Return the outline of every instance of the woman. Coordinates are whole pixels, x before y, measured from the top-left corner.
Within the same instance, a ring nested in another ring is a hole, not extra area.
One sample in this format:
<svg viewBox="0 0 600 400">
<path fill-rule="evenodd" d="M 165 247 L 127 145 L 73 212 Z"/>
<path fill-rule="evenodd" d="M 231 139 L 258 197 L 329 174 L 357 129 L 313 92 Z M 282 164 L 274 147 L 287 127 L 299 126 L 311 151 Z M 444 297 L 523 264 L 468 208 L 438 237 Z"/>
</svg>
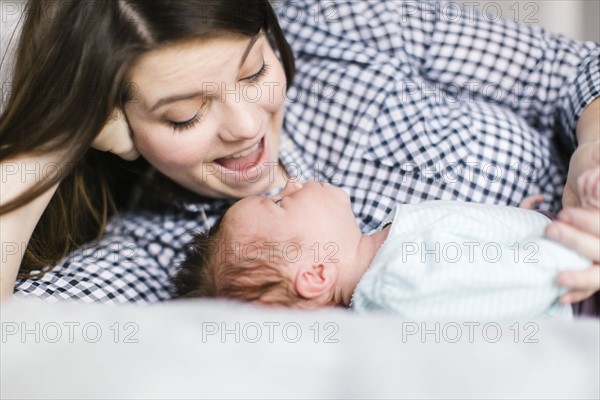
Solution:
<svg viewBox="0 0 600 400">
<path fill-rule="evenodd" d="M 80 2 L 59 7 L 51 18 L 44 17 L 44 2 L 31 3 L 18 52 L 12 94 L 0 121 L 0 159 L 8 173 L 1 200 L 3 246 L 7 244 L 2 269 L 2 294 L 10 293 L 20 263 L 22 277 L 57 263 L 39 279 L 18 279 L 16 294 L 113 302 L 151 302 L 171 298 L 168 278 L 181 258 L 191 230 L 208 228 L 234 198 L 279 191 L 290 177 L 328 180 L 348 190 L 362 231 L 374 228 L 395 202 L 418 202 L 424 199 L 454 199 L 516 205 L 528 194 L 545 193 L 549 209 L 558 209 L 566 172 L 562 157 L 572 154 L 564 203 L 576 205 L 575 183 L 582 170 L 600 163 L 598 122 L 598 46 L 549 35 L 540 29 L 458 15 L 459 9 L 441 9 L 433 3 L 362 2 L 338 3 L 279 3 L 276 15 L 267 1 L 160 2 L 124 0 L 102 3 Z M 596 251 L 600 229 L 596 216 L 569 209 L 547 232 L 599 263 Z M 559 279 L 574 279 L 563 301 L 576 303 L 599 289 L 597 265 L 582 273 L 564 273 Z M 59 165 L 58 172 L 35 187 L 36 174 L 11 172 L 35 170 L 37 165 Z M 142 158 L 129 165 L 94 149 L 113 153 L 125 159 Z M 50 95 L 63 87 L 69 88 L 56 102 Z M 285 38 L 291 45 L 298 65 L 294 79 L 294 58 Z M 121 213 L 111 218 L 116 207 Z"/>
</svg>

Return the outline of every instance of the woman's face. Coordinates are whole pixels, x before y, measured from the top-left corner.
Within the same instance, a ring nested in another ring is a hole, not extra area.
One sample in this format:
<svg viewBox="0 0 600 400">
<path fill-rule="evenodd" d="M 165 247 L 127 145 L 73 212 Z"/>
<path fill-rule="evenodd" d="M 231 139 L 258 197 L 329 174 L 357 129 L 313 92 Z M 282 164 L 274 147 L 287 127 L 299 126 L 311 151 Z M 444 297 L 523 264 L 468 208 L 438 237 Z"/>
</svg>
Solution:
<svg viewBox="0 0 600 400">
<path fill-rule="evenodd" d="M 193 192 L 216 198 L 238 198 L 261 193 L 269 189 L 283 186 L 285 179 L 277 166 L 280 135 L 284 112 L 285 74 L 266 37 L 262 33 L 255 37 L 234 36 L 195 40 L 150 51 L 136 60 L 129 73 L 133 97 L 124 108 L 133 133 L 133 140 L 140 154 L 159 171 Z"/>
</svg>

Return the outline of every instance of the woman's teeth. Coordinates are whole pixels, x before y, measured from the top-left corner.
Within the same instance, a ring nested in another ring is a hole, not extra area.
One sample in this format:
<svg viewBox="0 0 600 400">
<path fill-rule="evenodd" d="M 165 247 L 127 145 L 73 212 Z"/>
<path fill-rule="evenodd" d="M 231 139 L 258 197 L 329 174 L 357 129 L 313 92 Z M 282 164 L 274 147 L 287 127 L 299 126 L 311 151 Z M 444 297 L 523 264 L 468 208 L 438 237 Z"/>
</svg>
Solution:
<svg viewBox="0 0 600 400">
<path fill-rule="evenodd" d="M 256 167 L 265 155 L 265 138 L 263 137 L 259 142 L 247 150 L 214 160 L 214 162 L 218 164 L 227 170 L 238 171 L 246 170 L 250 168 Z"/>
<path fill-rule="evenodd" d="M 246 150 L 232 155 L 227 157 L 223 157 L 226 159 L 234 159 L 243 157 L 250 154 L 258 149 L 261 142 L 260 142 L 255 145 L 251 147 L 252 148 Z"/>
</svg>

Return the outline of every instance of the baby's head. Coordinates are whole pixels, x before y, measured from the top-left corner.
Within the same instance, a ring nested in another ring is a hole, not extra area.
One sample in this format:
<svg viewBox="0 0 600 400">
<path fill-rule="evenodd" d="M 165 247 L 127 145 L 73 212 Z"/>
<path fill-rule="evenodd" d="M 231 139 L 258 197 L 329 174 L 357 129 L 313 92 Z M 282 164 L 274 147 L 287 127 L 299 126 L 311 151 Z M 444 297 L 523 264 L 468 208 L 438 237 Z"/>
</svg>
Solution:
<svg viewBox="0 0 600 400">
<path fill-rule="evenodd" d="M 271 197 L 253 196 L 245 198 L 234 204 L 207 234 L 198 234 L 192 242 L 191 251 L 174 280 L 178 296 L 193 297 L 223 297 L 274 305 L 308 308 L 345 304 L 353 287 L 347 287 L 344 273 L 352 267 L 357 249 L 362 236 L 352 212 L 348 195 L 343 190 L 325 183 L 308 182 L 304 184 L 290 181 L 280 195 Z"/>
</svg>

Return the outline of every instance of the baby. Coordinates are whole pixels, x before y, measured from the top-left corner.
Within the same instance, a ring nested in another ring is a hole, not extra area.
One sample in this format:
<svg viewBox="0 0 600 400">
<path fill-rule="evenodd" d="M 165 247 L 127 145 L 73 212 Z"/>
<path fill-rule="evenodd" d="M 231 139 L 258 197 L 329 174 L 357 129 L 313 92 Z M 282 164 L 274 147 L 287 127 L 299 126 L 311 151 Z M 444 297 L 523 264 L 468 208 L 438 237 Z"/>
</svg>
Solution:
<svg viewBox="0 0 600 400">
<path fill-rule="evenodd" d="M 373 234 L 363 234 L 357 225 L 348 195 L 341 189 L 326 183 L 290 181 L 279 195 L 271 197 L 252 196 L 235 203 L 209 232 L 195 236 L 190 254 L 173 280 L 179 297 L 224 297 L 266 304 L 305 308 L 332 306 L 349 306 L 357 311 L 386 310 L 406 318 L 433 319 L 508 319 L 549 316 L 568 319 L 572 318 L 571 306 L 558 304 L 557 298 L 567 290 L 554 283 L 557 272 L 564 269 L 583 269 L 592 265 L 590 261 L 558 243 L 543 237 L 544 227 L 551 221 L 539 212 L 521 208 L 449 201 L 431 201 L 415 205 L 397 204 Z M 600 207 L 600 169 L 589 172 L 580 182 L 582 205 Z"/>
</svg>

